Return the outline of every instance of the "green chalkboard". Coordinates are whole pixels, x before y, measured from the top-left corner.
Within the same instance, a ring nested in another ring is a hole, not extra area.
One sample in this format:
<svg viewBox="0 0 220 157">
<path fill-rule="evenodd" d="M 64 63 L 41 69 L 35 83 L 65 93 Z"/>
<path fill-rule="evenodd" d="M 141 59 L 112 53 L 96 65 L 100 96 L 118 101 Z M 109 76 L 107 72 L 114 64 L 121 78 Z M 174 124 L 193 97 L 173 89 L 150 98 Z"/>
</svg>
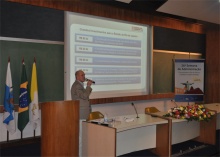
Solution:
<svg viewBox="0 0 220 157">
<path fill-rule="evenodd" d="M 153 92 L 154 94 L 163 93 L 167 93 L 174 92 L 174 59 L 190 59 L 188 58 L 195 59 L 201 59 L 201 55 L 196 55 L 182 54 L 178 54 L 178 52 L 173 54 L 174 53 L 167 53 L 161 52 L 163 53 L 158 52 L 154 52 L 153 55 Z"/>
<path fill-rule="evenodd" d="M 14 100 L 15 104 L 18 104 L 19 98 L 19 94 L 21 75 L 22 62 L 22 58 L 24 58 L 27 76 L 28 77 L 29 89 L 30 87 L 31 75 L 33 62 L 35 56 L 36 60 L 37 72 L 38 86 L 38 90 L 39 102 L 51 101 L 64 100 L 64 44 L 53 44 L 35 43 L 27 42 L 9 41 L 5 41 L 1 40 L 0 43 L 0 66 L 1 70 L 0 75 L 0 87 L 1 91 L 0 98 L 0 105 L 3 105 L 6 74 L 7 65 L 8 61 L 8 57 L 10 57 L 12 78 L 14 95 Z"/>
</svg>

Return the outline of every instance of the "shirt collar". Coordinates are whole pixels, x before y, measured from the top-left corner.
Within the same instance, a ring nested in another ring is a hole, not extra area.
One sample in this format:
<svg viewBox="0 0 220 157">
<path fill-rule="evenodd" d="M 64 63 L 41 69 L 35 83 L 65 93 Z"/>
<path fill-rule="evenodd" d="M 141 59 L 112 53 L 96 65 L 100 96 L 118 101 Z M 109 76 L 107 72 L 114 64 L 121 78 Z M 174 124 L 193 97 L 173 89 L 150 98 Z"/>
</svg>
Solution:
<svg viewBox="0 0 220 157">
<path fill-rule="evenodd" d="M 84 83 L 78 80 L 77 81 L 84 87 Z"/>
</svg>

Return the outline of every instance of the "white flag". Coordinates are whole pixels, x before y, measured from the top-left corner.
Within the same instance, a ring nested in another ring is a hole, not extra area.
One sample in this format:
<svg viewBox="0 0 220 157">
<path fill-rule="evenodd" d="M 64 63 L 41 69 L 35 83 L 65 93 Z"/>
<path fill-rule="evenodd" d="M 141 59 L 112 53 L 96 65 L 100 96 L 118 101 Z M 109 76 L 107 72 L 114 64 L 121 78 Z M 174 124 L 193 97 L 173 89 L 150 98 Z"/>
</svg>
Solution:
<svg viewBox="0 0 220 157">
<path fill-rule="evenodd" d="M 16 125 L 14 115 L 14 107 L 13 102 L 14 104 L 13 97 L 13 91 L 12 80 L 10 66 L 10 61 L 9 59 L 8 64 L 6 76 L 5 94 L 4 101 L 4 109 L 3 118 L 3 122 L 6 126 L 7 130 L 12 134 L 15 133 L 16 129 Z"/>
</svg>

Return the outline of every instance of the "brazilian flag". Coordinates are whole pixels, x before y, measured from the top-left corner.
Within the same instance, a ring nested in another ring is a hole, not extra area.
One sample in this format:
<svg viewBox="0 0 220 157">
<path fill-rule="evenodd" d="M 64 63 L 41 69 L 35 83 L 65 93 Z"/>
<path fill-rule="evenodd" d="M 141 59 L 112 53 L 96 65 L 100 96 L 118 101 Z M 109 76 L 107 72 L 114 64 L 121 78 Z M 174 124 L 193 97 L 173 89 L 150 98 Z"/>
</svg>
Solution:
<svg viewBox="0 0 220 157">
<path fill-rule="evenodd" d="M 22 132 L 25 127 L 29 121 L 29 116 L 28 103 L 29 105 L 28 100 L 28 95 L 27 88 L 28 84 L 26 72 L 25 65 L 24 61 L 22 61 L 22 73 L 21 78 L 20 91 L 19 100 L 18 117 L 18 129 Z"/>
</svg>

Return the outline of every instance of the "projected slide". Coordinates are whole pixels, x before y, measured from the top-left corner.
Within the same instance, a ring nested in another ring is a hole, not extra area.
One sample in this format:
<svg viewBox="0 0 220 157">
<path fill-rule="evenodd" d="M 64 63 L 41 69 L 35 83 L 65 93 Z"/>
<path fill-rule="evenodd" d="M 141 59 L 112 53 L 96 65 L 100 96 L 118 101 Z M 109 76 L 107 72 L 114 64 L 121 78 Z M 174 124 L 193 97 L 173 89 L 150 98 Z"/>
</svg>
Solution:
<svg viewBox="0 0 220 157">
<path fill-rule="evenodd" d="M 68 23 L 69 27 L 68 37 L 69 43 L 66 49 L 69 50 L 67 59 L 69 70 L 66 71 L 67 75 L 69 72 L 69 90 L 72 84 L 75 80 L 75 71 L 82 69 L 86 73 L 86 77 L 95 81 L 95 85 L 92 85 L 93 91 L 91 97 L 93 98 L 108 97 L 132 95 L 140 95 L 147 92 L 147 54 L 148 46 L 147 37 L 147 27 L 139 26 L 125 23 L 87 17 L 76 17 L 76 15 L 71 15 L 73 19 Z M 93 22 L 90 22 L 91 18 Z"/>
</svg>

